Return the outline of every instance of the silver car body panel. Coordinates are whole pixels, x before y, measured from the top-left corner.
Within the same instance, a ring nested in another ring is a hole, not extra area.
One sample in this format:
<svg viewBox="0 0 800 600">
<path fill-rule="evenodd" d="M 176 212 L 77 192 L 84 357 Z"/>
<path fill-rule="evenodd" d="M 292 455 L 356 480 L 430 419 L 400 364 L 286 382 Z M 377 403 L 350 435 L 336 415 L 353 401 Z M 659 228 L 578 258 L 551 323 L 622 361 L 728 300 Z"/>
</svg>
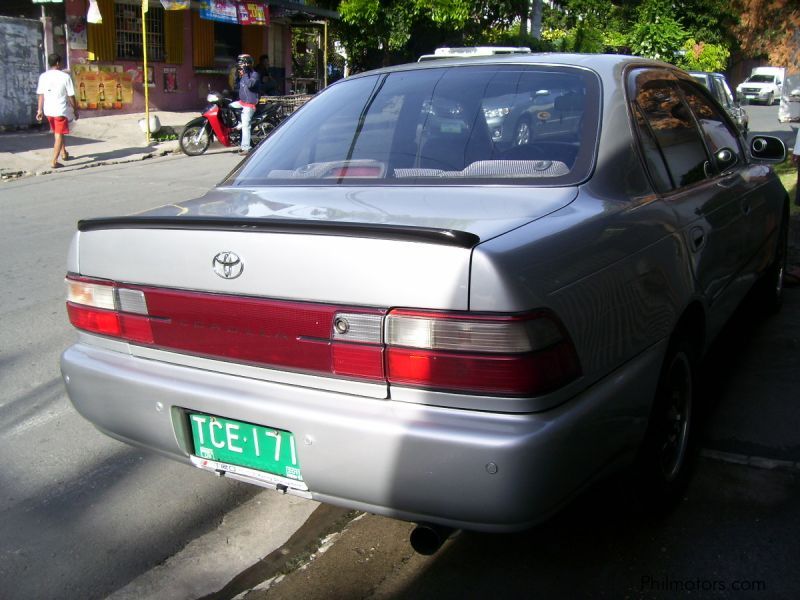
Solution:
<svg viewBox="0 0 800 600">
<path fill-rule="evenodd" d="M 640 441 L 647 419 L 650 401 L 637 390 L 654 386 L 664 349 L 663 344 L 653 347 L 619 370 L 555 410 L 531 415 L 449 409 L 392 400 L 378 401 L 369 398 L 259 380 L 143 359 L 80 342 L 66 350 L 61 361 L 67 389 L 79 412 L 102 431 L 125 442 L 141 445 L 181 461 L 189 461 L 183 409 L 222 415 L 292 431 L 298 441 L 297 452 L 304 479 L 314 499 L 366 509 L 384 515 L 420 521 L 435 519 L 453 526 L 496 531 L 519 529 L 543 519 L 615 461 L 625 461 Z"/>
</svg>

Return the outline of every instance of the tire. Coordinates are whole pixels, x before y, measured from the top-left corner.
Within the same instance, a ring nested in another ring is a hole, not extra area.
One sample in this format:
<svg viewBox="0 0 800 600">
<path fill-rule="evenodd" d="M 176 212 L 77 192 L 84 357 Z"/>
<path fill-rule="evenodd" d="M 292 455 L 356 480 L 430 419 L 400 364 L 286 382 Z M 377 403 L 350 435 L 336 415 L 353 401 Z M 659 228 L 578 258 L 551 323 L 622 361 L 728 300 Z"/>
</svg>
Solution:
<svg viewBox="0 0 800 600">
<path fill-rule="evenodd" d="M 754 291 L 758 305 L 767 314 L 774 314 L 780 311 L 783 303 L 784 293 L 784 280 L 788 255 L 788 216 L 785 214 L 779 231 L 778 241 L 773 261 L 757 283 Z"/>
<path fill-rule="evenodd" d="M 179 146 L 184 153 L 189 156 L 197 156 L 205 153 L 209 146 L 211 141 L 211 134 L 209 130 L 207 121 L 204 119 L 201 121 L 192 121 L 185 127 L 179 139 Z"/>
<path fill-rule="evenodd" d="M 528 144 L 531 138 L 530 120 L 526 117 L 522 117 L 517 123 L 514 130 L 513 146 L 520 146 Z"/>
<path fill-rule="evenodd" d="M 634 492 L 639 508 L 649 513 L 661 513 L 672 507 L 682 496 L 688 484 L 696 455 L 696 446 L 694 433 L 697 410 L 695 375 L 696 355 L 694 350 L 685 338 L 678 337 L 671 342 L 663 363 L 646 433 L 634 466 Z"/>
<path fill-rule="evenodd" d="M 770 93 L 767 98 L 766 105 L 769 106 L 773 105 L 774 97 L 775 96 L 771 93 Z"/>
</svg>

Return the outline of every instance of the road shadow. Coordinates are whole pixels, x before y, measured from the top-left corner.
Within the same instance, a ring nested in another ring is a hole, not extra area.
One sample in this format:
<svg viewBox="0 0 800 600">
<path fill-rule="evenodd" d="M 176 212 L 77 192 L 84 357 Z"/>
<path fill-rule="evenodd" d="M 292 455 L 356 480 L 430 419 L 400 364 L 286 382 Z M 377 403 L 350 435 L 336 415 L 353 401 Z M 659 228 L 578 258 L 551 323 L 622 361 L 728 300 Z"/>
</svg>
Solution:
<svg viewBox="0 0 800 600">
<path fill-rule="evenodd" d="M 14 153 L 50 149 L 53 147 L 53 136 L 47 127 L 42 128 L 32 128 L 26 131 L 6 132 L 0 133 L 0 152 L 9 152 Z M 66 138 L 67 146 L 78 146 L 97 143 L 103 140 L 67 134 Z"/>
<path fill-rule="evenodd" d="M 463 532 L 447 544 L 417 576 L 390 595 L 394 598 L 435 599 L 462 598 L 661 598 L 697 597 L 704 598 L 755 597 L 788 598 L 799 580 L 792 562 L 800 558 L 794 539 L 793 528 L 800 517 L 798 481 L 790 475 L 703 460 L 700 466 L 701 477 L 696 478 L 680 505 L 670 514 L 656 519 L 630 514 L 622 486 L 610 481 L 598 486 L 550 521 L 537 528 L 517 534 L 497 535 Z M 736 584 L 759 596 L 731 595 Z"/>
<path fill-rule="evenodd" d="M 151 153 L 154 149 L 155 144 L 151 145 L 145 145 L 137 147 L 122 148 L 106 152 L 81 154 L 76 152 L 73 157 L 76 162 L 68 161 L 64 164 L 67 166 L 88 160 L 88 162 L 101 162 L 126 158 L 131 156 Z"/>
</svg>

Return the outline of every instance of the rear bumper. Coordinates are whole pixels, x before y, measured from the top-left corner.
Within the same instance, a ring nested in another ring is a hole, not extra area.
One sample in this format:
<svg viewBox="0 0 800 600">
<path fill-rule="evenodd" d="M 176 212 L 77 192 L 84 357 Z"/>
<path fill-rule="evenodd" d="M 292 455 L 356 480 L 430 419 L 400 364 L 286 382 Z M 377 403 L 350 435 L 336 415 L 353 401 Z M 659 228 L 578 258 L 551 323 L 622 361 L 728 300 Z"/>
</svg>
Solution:
<svg viewBox="0 0 800 600">
<path fill-rule="evenodd" d="M 574 399 L 554 409 L 536 414 L 506 414 L 452 409 L 362 397 L 246 378 L 154 361 L 81 343 L 66 349 L 60 362 L 69 397 L 79 413 L 109 435 L 189 463 L 190 450 L 184 410 L 189 409 L 282 429 L 294 432 L 301 471 L 313 499 L 407 520 L 489 531 L 520 529 L 544 519 L 607 467 L 629 458 L 643 434 L 665 344 L 656 345 Z"/>
</svg>

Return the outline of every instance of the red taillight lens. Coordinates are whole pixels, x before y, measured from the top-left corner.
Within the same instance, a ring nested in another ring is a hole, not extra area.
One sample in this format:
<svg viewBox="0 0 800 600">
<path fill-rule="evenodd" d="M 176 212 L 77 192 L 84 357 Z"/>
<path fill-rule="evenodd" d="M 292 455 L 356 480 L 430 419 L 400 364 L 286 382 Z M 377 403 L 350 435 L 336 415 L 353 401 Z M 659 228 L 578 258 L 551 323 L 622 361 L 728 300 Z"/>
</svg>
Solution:
<svg viewBox="0 0 800 600">
<path fill-rule="evenodd" d="M 116 312 L 82 306 L 71 303 L 67 303 L 67 308 L 70 321 L 76 328 L 92 332 L 116 337 L 121 335 L 121 326 L 119 316 Z"/>
<path fill-rule="evenodd" d="M 387 378 L 390 383 L 435 389 L 488 394 L 523 396 L 539 395 L 559 388 L 579 376 L 580 369 L 573 346 L 554 317 L 545 311 L 522 316 L 483 316 L 397 310 L 387 315 Z"/>
<path fill-rule="evenodd" d="M 79 329 L 132 342 L 209 357 L 307 372 L 384 381 L 384 350 L 381 344 L 382 311 L 358 310 L 343 312 L 337 306 L 125 285 L 68 276 L 68 311 L 72 324 Z"/>
<path fill-rule="evenodd" d="M 333 305 L 297 302 L 126 285 L 71 276 L 67 280 L 69 317 L 75 328 L 136 343 L 203 356 L 279 368 L 451 392 L 511 396 L 532 396 L 547 393 L 568 383 L 580 375 L 580 367 L 571 341 L 555 316 L 545 311 L 510 316 L 406 310 L 346 309 Z"/>
<path fill-rule="evenodd" d="M 153 343 L 153 336 L 149 318 L 138 313 L 146 313 L 147 309 L 143 293 L 138 291 L 119 288 L 108 282 L 85 279 L 68 278 L 66 282 L 67 286 L 67 308 L 70 321 L 76 328 L 95 333 L 119 338 L 129 341 L 141 343 Z"/>
</svg>

